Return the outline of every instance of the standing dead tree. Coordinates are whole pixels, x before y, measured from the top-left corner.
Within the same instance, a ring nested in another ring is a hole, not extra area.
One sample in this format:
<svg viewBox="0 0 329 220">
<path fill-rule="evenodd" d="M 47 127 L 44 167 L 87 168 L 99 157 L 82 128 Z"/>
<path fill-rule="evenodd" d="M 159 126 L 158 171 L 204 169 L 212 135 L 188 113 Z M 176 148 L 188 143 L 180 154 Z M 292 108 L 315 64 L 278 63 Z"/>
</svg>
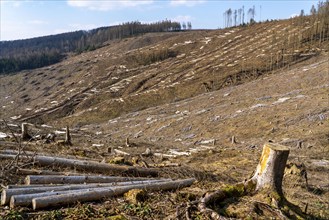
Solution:
<svg viewBox="0 0 329 220">
<path fill-rule="evenodd" d="M 72 145 L 70 131 L 68 126 L 66 126 L 65 141 L 63 142 L 67 145 Z"/>
</svg>

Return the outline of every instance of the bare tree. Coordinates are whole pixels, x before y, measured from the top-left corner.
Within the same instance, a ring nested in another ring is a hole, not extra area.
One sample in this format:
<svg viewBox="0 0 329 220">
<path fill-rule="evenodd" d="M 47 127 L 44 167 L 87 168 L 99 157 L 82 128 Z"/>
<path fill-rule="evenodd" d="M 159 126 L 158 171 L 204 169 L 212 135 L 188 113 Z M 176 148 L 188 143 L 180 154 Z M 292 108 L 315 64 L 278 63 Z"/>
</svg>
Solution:
<svg viewBox="0 0 329 220">
<path fill-rule="evenodd" d="M 228 27 L 232 26 L 232 16 L 231 18 L 232 14 L 232 10 L 230 7 L 227 12 L 227 17 L 228 21 L 227 24 L 228 22 Z"/>
<path fill-rule="evenodd" d="M 242 19 L 241 21 L 242 17 L 242 9 L 240 9 L 242 8 L 238 9 L 239 19 L 238 18 L 239 22 L 239 25 L 243 24 L 242 23 Z"/>
<path fill-rule="evenodd" d="M 242 24 L 244 24 L 244 16 L 245 18 L 244 6 L 242 6 Z"/>
<path fill-rule="evenodd" d="M 237 10 L 234 10 L 234 26 L 237 26 Z"/>
</svg>

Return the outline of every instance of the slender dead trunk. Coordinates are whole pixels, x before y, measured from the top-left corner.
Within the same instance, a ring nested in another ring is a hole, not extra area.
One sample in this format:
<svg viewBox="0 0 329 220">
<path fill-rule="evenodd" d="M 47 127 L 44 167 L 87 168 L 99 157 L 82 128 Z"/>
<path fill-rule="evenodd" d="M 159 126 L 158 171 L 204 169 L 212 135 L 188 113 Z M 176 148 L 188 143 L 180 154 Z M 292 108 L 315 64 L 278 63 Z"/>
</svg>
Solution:
<svg viewBox="0 0 329 220">
<path fill-rule="evenodd" d="M 67 145 L 72 145 L 70 131 L 68 126 L 66 126 L 66 130 L 65 139 L 64 143 Z"/>
</svg>

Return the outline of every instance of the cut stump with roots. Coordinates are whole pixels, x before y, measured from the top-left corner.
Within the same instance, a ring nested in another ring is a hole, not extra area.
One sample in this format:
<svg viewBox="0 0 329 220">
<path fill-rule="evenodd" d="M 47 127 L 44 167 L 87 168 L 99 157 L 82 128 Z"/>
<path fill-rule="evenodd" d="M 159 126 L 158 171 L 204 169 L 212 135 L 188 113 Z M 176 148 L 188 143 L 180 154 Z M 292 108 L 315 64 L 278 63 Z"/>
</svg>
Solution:
<svg viewBox="0 0 329 220">
<path fill-rule="evenodd" d="M 269 202 L 269 206 L 275 208 L 280 215 L 285 216 L 279 209 L 285 204 L 289 204 L 289 202 L 284 198 L 282 188 L 282 183 L 284 172 L 288 157 L 290 151 L 288 147 L 282 145 L 271 143 L 265 143 L 261 156 L 254 175 L 249 180 L 232 185 L 227 186 L 217 191 L 205 194 L 198 202 L 197 208 L 198 208 L 200 212 L 214 219 L 226 219 L 226 217 L 219 214 L 208 206 L 219 204 L 224 200 L 233 197 L 239 197 L 247 195 L 260 194 L 265 192 L 266 196 L 270 198 Z M 299 211 L 293 210 L 298 216 L 303 215 Z"/>
</svg>

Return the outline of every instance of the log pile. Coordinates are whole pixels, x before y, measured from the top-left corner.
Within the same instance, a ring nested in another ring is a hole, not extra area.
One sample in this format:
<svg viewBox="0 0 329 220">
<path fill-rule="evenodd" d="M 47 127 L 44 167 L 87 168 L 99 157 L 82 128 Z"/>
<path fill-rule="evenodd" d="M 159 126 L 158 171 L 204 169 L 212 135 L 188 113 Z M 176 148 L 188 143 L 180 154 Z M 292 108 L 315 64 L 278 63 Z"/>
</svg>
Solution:
<svg viewBox="0 0 329 220">
<path fill-rule="evenodd" d="M 9 205 L 11 209 L 20 206 L 24 206 L 31 207 L 35 210 L 50 207 L 72 204 L 78 202 L 96 201 L 105 198 L 122 195 L 127 192 L 133 189 L 142 189 L 146 191 L 157 191 L 178 189 L 192 185 L 195 179 L 183 179 L 179 180 L 165 179 L 157 179 L 130 177 L 106 176 L 73 176 L 51 175 L 30 175 L 25 177 L 25 185 L 8 185 L 2 190 L 1 197 L 1 205 Z"/>
</svg>

